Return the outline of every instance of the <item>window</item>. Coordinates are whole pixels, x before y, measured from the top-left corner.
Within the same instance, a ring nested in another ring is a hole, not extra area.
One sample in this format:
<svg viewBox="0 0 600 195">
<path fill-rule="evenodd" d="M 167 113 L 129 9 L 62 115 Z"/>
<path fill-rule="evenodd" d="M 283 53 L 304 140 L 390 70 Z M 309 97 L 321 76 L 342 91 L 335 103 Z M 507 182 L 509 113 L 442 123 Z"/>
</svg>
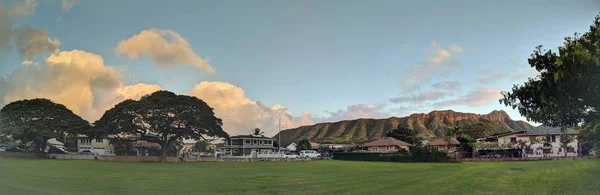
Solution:
<svg viewBox="0 0 600 195">
<path fill-rule="evenodd" d="M 387 148 L 388 152 L 390 150 L 390 146 L 387 146 L 386 150 Z"/>
<path fill-rule="evenodd" d="M 233 149 L 234 154 L 235 153 L 238 153 L 240 151 L 237 149 Z"/>
<path fill-rule="evenodd" d="M 253 145 L 257 145 L 258 141 L 257 143 L 257 140 L 253 140 Z"/>
<path fill-rule="evenodd" d="M 246 144 L 250 144 L 251 142 L 251 140 L 247 139 L 245 141 Z"/>
<path fill-rule="evenodd" d="M 103 143 L 103 139 L 99 138 L 97 138 L 96 141 L 98 143 Z"/>
<path fill-rule="evenodd" d="M 551 139 L 552 141 L 550 142 L 556 142 L 556 135 L 552 135 Z"/>
<path fill-rule="evenodd" d="M 512 137 L 511 139 L 510 137 L 510 142 L 514 144 L 518 143 L 517 142 L 517 141 L 516 137 Z"/>
<path fill-rule="evenodd" d="M 575 152 L 574 148 L 570 147 L 568 147 L 567 150 L 568 153 L 575 153 Z"/>
</svg>

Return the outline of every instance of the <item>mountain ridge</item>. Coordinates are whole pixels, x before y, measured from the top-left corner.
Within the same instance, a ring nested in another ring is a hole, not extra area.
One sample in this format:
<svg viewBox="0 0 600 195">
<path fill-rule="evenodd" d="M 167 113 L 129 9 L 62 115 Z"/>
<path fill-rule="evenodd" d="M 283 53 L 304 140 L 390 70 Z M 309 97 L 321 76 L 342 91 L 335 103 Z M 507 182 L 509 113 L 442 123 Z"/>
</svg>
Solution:
<svg viewBox="0 0 600 195">
<path fill-rule="evenodd" d="M 286 145 L 301 139 L 308 139 L 312 141 L 321 141 L 333 139 L 348 135 L 355 139 L 366 141 L 373 140 L 382 137 L 385 133 L 394 129 L 400 124 L 406 127 L 417 129 L 421 132 L 421 136 L 426 139 L 432 139 L 441 137 L 446 129 L 452 125 L 457 124 L 464 127 L 480 122 L 491 124 L 494 128 L 494 132 L 518 131 L 530 129 L 534 127 L 524 121 L 516 120 L 512 120 L 504 110 L 494 110 L 487 114 L 466 113 L 449 110 L 434 110 L 428 113 L 414 113 L 408 116 L 402 117 L 393 116 L 388 118 L 377 119 L 367 118 L 363 118 L 333 122 L 325 122 L 312 125 L 307 125 L 281 131 L 281 137 L 282 145 Z M 277 138 L 279 134 L 277 134 L 272 138 Z"/>
</svg>

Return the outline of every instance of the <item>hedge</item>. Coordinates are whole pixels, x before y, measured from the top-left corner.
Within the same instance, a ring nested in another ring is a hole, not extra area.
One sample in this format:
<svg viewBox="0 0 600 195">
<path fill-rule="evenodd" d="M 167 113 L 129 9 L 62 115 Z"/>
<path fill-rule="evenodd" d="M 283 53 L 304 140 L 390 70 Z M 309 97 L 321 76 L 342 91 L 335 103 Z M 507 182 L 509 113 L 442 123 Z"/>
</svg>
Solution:
<svg viewBox="0 0 600 195">
<path fill-rule="evenodd" d="M 342 152 L 333 154 L 333 159 L 336 160 L 364 161 L 396 162 L 458 162 L 455 158 L 448 155 L 446 151 L 442 151 L 432 150 L 417 148 L 411 148 L 411 152 L 407 154 L 408 153 L 403 152 L 383 153 L 376 153 L 354 152 Z"/>
</svg>

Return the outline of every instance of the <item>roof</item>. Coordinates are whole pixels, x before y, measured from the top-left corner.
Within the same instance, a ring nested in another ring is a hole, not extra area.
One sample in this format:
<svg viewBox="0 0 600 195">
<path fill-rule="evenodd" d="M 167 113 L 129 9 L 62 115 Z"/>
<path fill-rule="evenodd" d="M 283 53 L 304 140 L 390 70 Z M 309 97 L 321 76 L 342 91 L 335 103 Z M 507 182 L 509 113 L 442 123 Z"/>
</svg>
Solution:
<svg viewBox="0 0 600 195">
<path fill-rule="evenodd" d="M 387 146 L 391 145 L 400 146 L 410 146 L 411 144 L 389 137 L 385 137 L 371 142 L 366 143 L 361 147 L 378 146 Z"/>
<path fill-rule="evenodd" d="M 560 127 L 539 126 L 538 126 L 530 130 L 525 131 L 524 135 L 538 135 L 557 134 L 562 134 L 561 129 Z M 571 134 L 574 135 L 579 134 L 579 132 L 575 130 L 568 128 L 567 129 L 567 134 Z"/>
<path fill-rule="evenodd" d="M 262 135 L 239 135 L 235 136 L 231 136 L 230 138 L 245 138 L 260 139 L 268 139 L 275 140 L 274 138 L 266 137 Z"/>
<path fill-rule="evenodd" d="M 442 146 L 448 145 L 447 140 L 446 142 L 445 138 L 440 138 L 438 139 L 437 139 L 431 142 L 430 145 L 437 146 L 444 145 Z M 455 138 L 450 138 L 450 140 L 449 140 L 452 145 L 458 145 L 461 143 Z"/>
</svg>

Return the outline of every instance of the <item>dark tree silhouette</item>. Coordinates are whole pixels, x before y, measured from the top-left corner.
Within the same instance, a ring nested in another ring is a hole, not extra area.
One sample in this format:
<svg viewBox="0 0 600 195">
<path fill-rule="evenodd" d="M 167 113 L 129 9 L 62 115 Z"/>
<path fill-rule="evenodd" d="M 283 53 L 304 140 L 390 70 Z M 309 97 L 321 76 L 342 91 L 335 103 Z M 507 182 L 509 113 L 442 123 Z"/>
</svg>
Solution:
<svg viewBox="0 0 600 195">
<path fill-rule="evenodd" d="M 132 100 L 125 100 L 106 112 L 95 124 L 97 133 L 105 135 L 112 135 L 116 139 L 123 139 L 131 141 L 142 140 L 159 144 L 161 147 L 161 161 L 166 161 L 168 145 L 169 146 L 184 139 L 205 140 L 205 136 L 216 136 L 228 138 L 228 134 L 222 129 L 222 121 L 214 115 L 213 109 L 202 100 L 192 96 L 179 95 L 166 91 L 158 91 L 143 97 L 138 101 Z"/>
</svg>

